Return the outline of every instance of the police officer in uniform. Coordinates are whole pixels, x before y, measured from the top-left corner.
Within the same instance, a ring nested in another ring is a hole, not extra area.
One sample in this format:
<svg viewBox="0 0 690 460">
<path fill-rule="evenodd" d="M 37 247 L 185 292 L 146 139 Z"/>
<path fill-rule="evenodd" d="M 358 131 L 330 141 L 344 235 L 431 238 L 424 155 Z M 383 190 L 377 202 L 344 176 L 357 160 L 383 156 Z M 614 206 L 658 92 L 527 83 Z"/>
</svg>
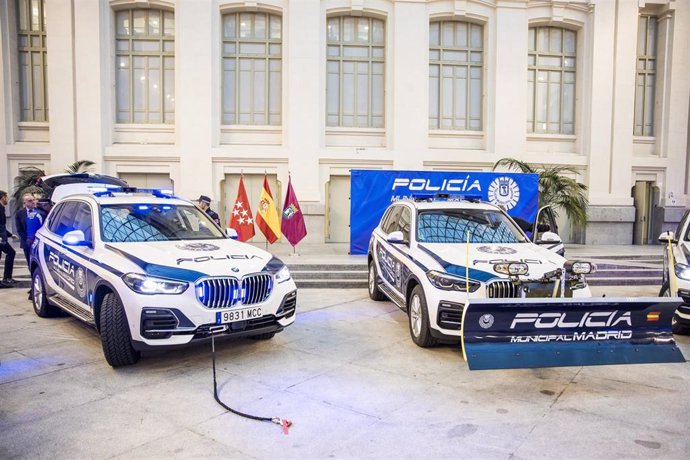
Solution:
<svg viewBox="0 0 690 460">
<path fill-rule="evenodd" d="M 199 208 L 205 212 L 214 222 L 220 226 L 220 219 L 218 214 L 210 208 L 211 200 L 208 196 L 201 195 L 197 201 Z"/>
</svg>

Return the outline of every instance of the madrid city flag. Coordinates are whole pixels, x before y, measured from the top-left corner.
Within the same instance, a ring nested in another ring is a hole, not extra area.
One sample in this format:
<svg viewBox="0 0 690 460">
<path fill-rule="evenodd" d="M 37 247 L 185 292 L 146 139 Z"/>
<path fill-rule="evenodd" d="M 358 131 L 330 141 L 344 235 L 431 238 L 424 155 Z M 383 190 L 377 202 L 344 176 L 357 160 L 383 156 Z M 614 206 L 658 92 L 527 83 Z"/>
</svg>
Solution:
<svg viewBox="0 0 690 460">
<path fill-rule="evenodd" d="M 280 222 L 277 209 L 274 201 L 271 192 L 266 176 L 265 175 L 263 186 L 257 211 L 256 223 L 261 231 L 265 235 L 268 242 L 272 244 L 282 236 L 281 233 Z"/>
<path fill-rule="evenodd" d="M 230 220 L 228 226 L 236 230 L 238 234 L 238 240 L 244 242 L 250 239 L 255 235 L 254 222 L 245 187 L 243 182 L 243 178 L 241 175 L 240 179 L 236 201 L 232 211 Z"/>
<path fill-rule="evenodd" d="M 283 234 L 293 247 L 306 236 L 307 232 L 303 215 L 300 208 L 296 195 L 291 184 L 291 179 L 289 177 L 288 188 L 282 214 L 281 230 Z"/>
</svg>

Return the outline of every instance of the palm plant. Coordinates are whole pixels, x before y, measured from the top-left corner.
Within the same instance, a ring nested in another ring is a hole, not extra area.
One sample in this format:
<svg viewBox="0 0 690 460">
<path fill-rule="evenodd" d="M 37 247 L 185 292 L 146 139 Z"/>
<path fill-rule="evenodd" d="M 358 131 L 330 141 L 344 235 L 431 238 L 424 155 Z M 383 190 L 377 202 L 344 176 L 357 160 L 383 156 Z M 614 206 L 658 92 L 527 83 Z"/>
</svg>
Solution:
<svg viewBox="0 0 690 460">
<path fill-rule="evenodd" d="M 539 206 L 551 206 L 556 214 L 558 210 L 564 210 L 571 223 L 583 225 L 587 220 L 587 208 L 589 203 L 586 192 L 588 187 L 563 174 L 577 174 L 577 170 L 571 167 L 563 166 L 549 166 L 541 165 L 537 167 L 525 162 L 511 158 L 504 158 L 497 161 L 493 166 L 493 170 L 502 167 L 524 173 L 534 173 L 539 174 Z"/>
<path fill-rule="evenodd" d="M 65 172 L 71 174 L 88 172 L 92 171 L 92 167 L 96 164 L 92 161 L 88 160 L 79 160 L 70 164 L 66 167 Z"/>
<path fill-rule="evenodd" d="M 38 179 L 46 174 L 44 170 L 36 167 L 24 167 L 19 169 L 19 175 L 15 182 L 15 186 L 13 192 L 13 197 L 17 203 L 21 203 L 21 198 L 25 193 L 43 194 L 43 190 L 36 186 Z"/>
</svg>

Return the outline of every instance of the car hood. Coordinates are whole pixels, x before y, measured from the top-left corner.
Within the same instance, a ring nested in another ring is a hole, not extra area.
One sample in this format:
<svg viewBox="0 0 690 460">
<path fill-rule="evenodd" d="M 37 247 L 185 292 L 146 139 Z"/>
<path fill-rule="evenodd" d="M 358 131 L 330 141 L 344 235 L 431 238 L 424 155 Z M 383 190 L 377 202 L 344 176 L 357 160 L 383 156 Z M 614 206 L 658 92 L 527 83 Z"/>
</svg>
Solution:
<svg viewBox="0 0 690 460">
<path fill-rule="evenodd" d="M 270 253 L 248 244 L 239 242 L 229 239 L 212 239 L 210 240 L 158 241 L 142 243 L 107 243 L 106 248 L 119 254 L 138 266 L 141 272 L 151 275 L 188 281 L 193 281 L 206 276 L 226 276 L 241 277 L 249 273 L 261 272 L 273 257 Z"/>
<path fill-rule="evenodd" d="M 485 281 L 494 278 L 507 278 L 507 275 L 496 273 L 493 269 L 494 264 L 502 262 L 520 262 L 527 263 L 529 268 L 528 279 L 539 279 L 546 273 L 551 272 L 562 267 L 566 259 L 547 249 L 531 243 L 501 244 L 456 244 L 420 243 L 419 247 L 428 258 L 439 264 L 445 271 L 461 276 L 465 276 L 465 268 L 469 259 L 470 278 Z"/>
</svg>

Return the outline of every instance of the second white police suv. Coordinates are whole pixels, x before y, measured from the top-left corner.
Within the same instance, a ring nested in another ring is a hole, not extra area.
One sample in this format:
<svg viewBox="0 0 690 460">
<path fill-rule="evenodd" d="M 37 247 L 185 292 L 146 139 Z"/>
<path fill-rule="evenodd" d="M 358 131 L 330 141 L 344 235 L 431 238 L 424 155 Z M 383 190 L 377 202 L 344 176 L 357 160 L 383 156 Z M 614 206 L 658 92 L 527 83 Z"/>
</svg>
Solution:
<svg viewBox="0 0 690 460">
<path fill-rule="evenodd" d="M 368 282 L 370 298 L 381 301 L 387 297 L 408 313 L 410 335 L 417 345 L 427 347 L 443 341 L 457 342 L 461 335 L 462 316 L 465 305 L 474 298 L 507 298 L 512 302 L 522 297 L 592 297 L 584 276 L 594 270 L 590 262 L 569 262 L 556 252 L 563 250 L 560 238 L 548 227 L 534 226 L 533 242 L 511 217 L 495 205 L 461 197 L 443 196 L 401 200 L 389 206 L 371 237 L 368 254 L 369 271 Z M 541 210 L 536 222 L 541 222 L 542 211 L 551 214 L 548 207 Z"/>
<path fill-rule="evenodd" d="M 297 297 L 296 286 L 283 262 L 265 251 L 231 239 L 201 211 L 189 202 L 160 192 L 121 188 L 102 189 L 98 192 L 70 195 L 59 201 L 49 215 L 46 224 L 38 231 L 31 255 L 32 297 L 35 312 L 41 317 L 52 316 L 61 309 L 96 327 L 100 333 L 105 358 L 112 367 L 137 363 L 142 350 L 182 345 L 210 337 L 211 332 L 267 340 L 294 322 Z"/>
</svg>

